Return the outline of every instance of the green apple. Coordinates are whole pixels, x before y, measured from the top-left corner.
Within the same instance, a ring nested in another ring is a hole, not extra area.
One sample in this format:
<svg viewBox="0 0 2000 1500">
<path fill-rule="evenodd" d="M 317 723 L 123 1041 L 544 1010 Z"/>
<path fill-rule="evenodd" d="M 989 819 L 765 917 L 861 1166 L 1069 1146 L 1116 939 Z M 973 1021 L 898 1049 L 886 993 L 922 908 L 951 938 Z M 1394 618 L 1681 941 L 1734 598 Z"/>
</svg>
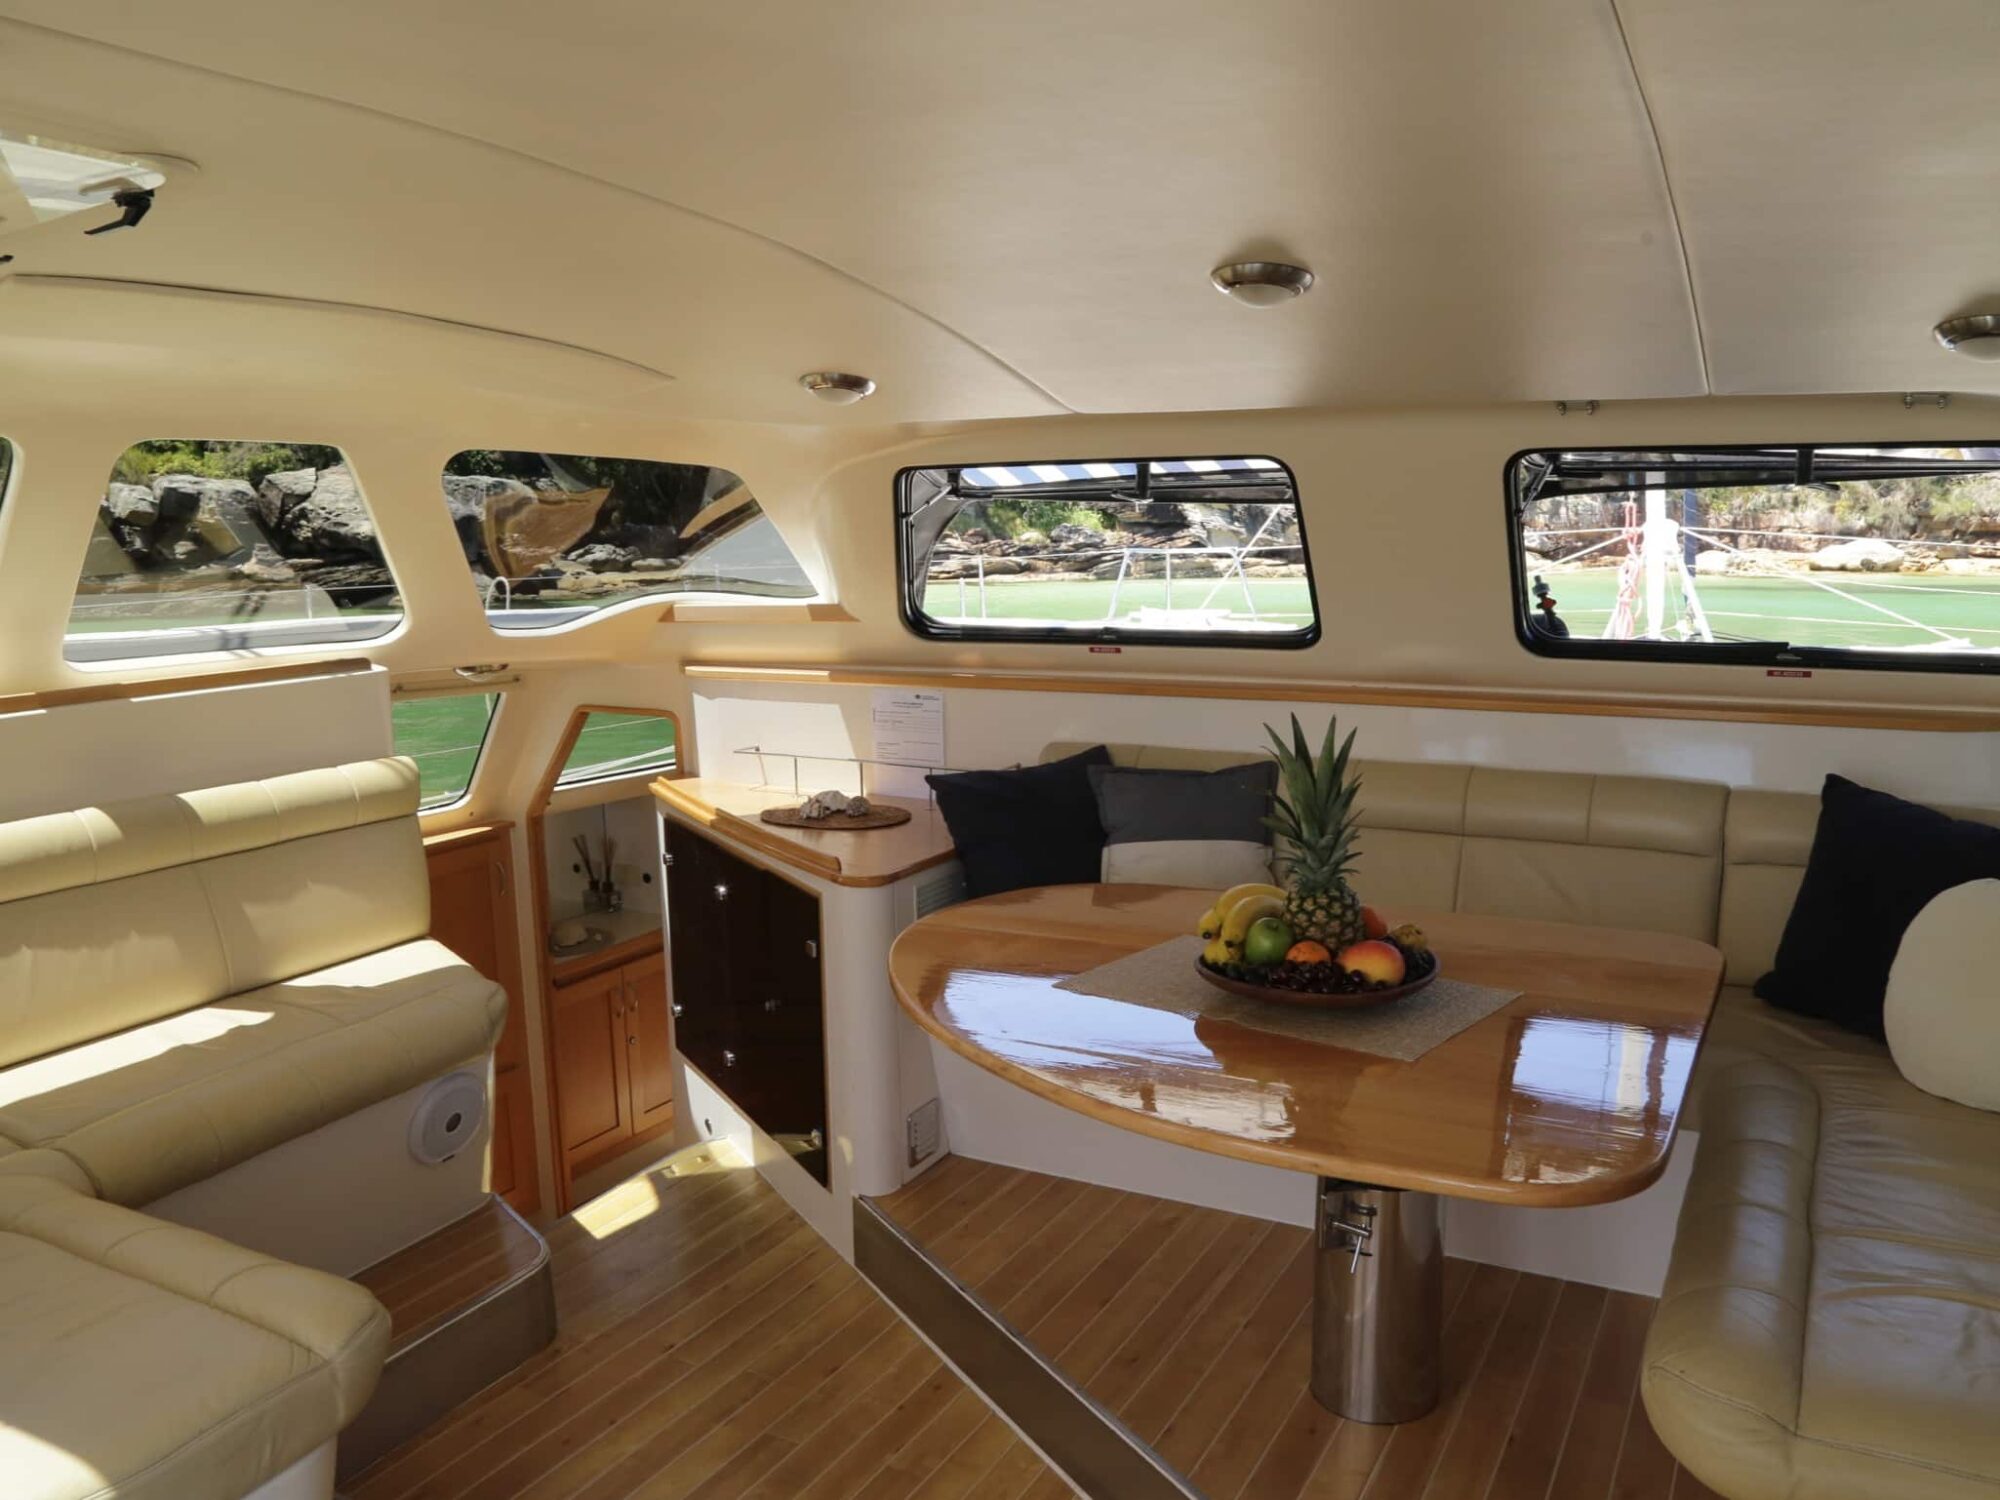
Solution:
<svg viewBox="0 0 2000 1500">
<path fill-rule="evenodd" d="M 1245 935 L 1244 946 L 1244 958 L 1247 963 L 1258 966 L 1274 965 L 1282 961 L 1286 952 L 1293 945 L 1294 937 L 1292 929 L 1279 918 L 1266 916 L 1252 924 Z"/>
</svg>

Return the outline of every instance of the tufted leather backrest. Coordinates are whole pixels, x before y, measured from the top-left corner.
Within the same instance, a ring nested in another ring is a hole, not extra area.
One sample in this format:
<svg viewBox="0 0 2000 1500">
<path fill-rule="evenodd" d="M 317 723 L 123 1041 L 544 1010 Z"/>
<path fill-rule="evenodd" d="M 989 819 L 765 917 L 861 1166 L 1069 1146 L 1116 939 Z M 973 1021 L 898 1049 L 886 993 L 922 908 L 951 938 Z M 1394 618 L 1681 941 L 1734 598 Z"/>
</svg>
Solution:
<svg viewBox="0 0 2000 1500">
<path fill-rule="evenodd" d="M 413 761 L 388 758 L 0 823 L 0 1067 L 426 934 L 429 924 L 428 885 L 417 821 L 418 777 Z"/>
<path fill-rule="evenodd" d="M 1664 931 L 1714 941 L 1722 867 L 1724 817 L 1729 791 L 1720 784 L 1665 779 L 1496 769 L 1453 764 L 1358 760 L 1362 829 L 1357 884 L 1365 899 L 1386 909 L 1443 909 Z M 1260 758 L 1256 752 L 1183 750 L 1149 746 L 1111 745 L 1114 764 L 1211 770 Z M 1044 760 L 1075 753 L 1083 744 L 1059 743 L 1044 749 Z"/>
</svg>

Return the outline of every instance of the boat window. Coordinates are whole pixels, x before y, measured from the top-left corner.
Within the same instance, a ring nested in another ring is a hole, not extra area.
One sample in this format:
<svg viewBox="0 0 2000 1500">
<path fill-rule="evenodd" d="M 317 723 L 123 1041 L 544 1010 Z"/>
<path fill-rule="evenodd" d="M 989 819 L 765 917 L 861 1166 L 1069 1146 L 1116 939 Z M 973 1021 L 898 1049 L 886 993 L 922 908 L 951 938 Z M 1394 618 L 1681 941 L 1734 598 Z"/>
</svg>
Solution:
<svg viewBox="0 0 2000 1500">
<path fill-rule="evenodd" d="M 1093 641 L 1280 647 L 1309 646 L 1320 632 L 1296 484 L 1288 468 L 1272 458 L 1125 459 L 906 469 L 897 478 L 898 538 L 905 622 L 920 636 L 949 640 Z"/>
<path fill-rule="evenodd" d="M 374 519 L 344 455 L 334 446 L 290 443 L 174 440 L 136 443 L 115 464 L 99 506 L 67 626 L 64 659 L 82 663 L 181 653 L 351 642 L 387 635 L 403 619 L 402 601 L 381 547 Z"/>
<path fill-rule="evenodd" d="M 1781 668 L 1848 667 L 1972 671 L 2000 669 L 2000 446 L 1788 446 L 1532 452 L 1516 455 L 1507 468 L 1517 634 L 1530 649 L 1545 655 L 1749 663 Z"/>
<path fill-rule="evenodd" d="M 716 594 L 811 599 L 818 592 L 743 480 L 729 470 L 694 464 L 494 450 L 468 450 L 453 457 L 443 475 L 444 496 L 490 622 L 501 631 L 552 628 L 633 599 L 665 594 Z"/>
<path fill-rule="evenodd" d="M 396 699 L 391 709 L 394 753 L 414 759 L 420 772 L 420 811 L 432 811 L 459 803 L 466 797 L 500 702 L 499 693 L 459 693 Z"/>
<path fill-rule="evenodd" d="M 671 773 L 676 767 L 676 722 L 670 715 L 596 710 L 588 711 L 555 783 L 558 788 L 658 770 Z"/>
</svg>

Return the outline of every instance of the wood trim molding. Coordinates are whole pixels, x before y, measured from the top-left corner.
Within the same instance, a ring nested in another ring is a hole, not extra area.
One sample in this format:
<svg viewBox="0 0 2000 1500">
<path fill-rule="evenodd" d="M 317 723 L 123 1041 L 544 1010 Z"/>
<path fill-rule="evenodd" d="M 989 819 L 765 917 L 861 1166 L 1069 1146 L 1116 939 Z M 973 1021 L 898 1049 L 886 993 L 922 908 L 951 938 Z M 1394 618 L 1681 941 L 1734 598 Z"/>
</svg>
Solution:
<svg viewBox="0 0 2000 1500">
<path fill-rule="evenodd" d="M 424 835 L 423 842 L 427 850 L 435 850 L 484 841 L 512 829 L 514 825 L 509 819 L 467 825 Z"/>
<path fill-rule="evenodd" d="M 99 702 L 145 699 L 219 688 L 308 679 L 370 671 L 374 664 L 364 657 L 271 664 L 192 675 L 108 681 L 75 687 L 0 696 L 0 715 L 49 709 Z"/>
<path fill-rule="evenodd" d="M 1411 708 L 1964 733 L 2000 733 L 2000 711 L 1872 707 L 1834 703 L 1755 703 L 1741 700 L 1644 698 L 1626 695 L 1559 694 L 1414 685 L 1265 680 L 1220 680 L 1096 674 L 1032 674 L 970 670 L 909 670 L 863 666 L 837 667 L 742 666 L 718 663 L 683 663 L 683 675 L 697 682 L 723 681 L 831 686 L 880 686 L 997 691 L 1071 693 L 1263 702 L 1267 701 L 1396 706 Z"/>
<path fill-rule="evenodd" d="M 675 601 L 664 606 L 658 618 L 660 623 L 747 624 L 818 623 L 855 623 L 858 619 L 841 604 L 830 602 L 808 603 L 796 602 L 753 604 L 726 604 L 690 601 Z"/>
</svg>

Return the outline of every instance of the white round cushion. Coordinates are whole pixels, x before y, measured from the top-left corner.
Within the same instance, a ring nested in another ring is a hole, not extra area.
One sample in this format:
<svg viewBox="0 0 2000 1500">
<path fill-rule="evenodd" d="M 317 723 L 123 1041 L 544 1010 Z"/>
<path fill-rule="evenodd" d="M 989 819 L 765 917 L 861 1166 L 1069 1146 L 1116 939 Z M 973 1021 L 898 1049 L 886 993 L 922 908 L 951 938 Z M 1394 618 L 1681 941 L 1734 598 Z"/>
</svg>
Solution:
<svg viewBox="0 0 2000 1500">
<path fill-rule="evenodd" d="M 1892 1058 L 1905 1079 L 1928 1093 L 1984 1110 L 2000 1111 L 2000 880 L 1984 879 L 1957 886 L 1938 895 L 1910 922 L 1892 966 L 1885 994 L 1884 1025 Z"/>
</svg>

